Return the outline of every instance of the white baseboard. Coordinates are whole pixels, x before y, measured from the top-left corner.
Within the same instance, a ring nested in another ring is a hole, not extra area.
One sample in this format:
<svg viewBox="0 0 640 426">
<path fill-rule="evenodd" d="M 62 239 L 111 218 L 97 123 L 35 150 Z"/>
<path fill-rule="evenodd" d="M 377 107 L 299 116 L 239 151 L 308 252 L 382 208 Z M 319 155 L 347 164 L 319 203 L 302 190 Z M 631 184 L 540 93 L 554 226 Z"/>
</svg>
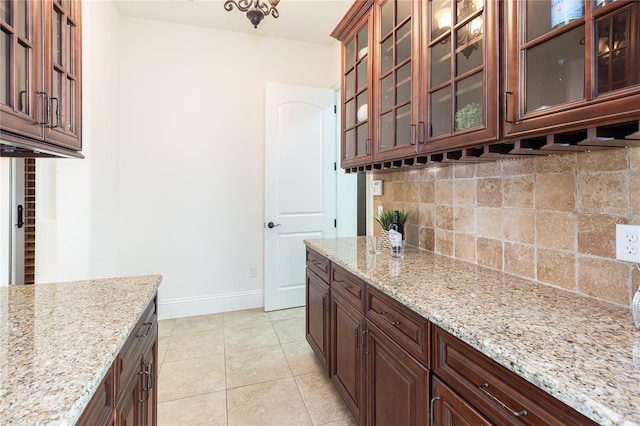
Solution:
<svg viewBox="0 0 640 426">
<path fill-rule="evenodd" d="M 158 308 L 159 320 L 168 319 L 233 311 L 247 309 L 259 308 L 264 306 L 264 290 L 255 290 L 255 291 L 221 294 L 165 300 L 160 299 Z"/>
</svg>

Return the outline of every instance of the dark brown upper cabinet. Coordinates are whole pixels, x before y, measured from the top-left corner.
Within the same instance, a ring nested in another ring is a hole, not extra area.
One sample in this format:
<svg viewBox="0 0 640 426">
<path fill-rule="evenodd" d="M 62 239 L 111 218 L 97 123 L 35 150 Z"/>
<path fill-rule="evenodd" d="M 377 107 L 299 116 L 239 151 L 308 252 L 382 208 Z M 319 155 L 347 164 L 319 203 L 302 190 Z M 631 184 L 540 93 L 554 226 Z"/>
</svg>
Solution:
<svg viewBox="0 0 640 426">
<path fill-rule="evenodd" d="M 0 80 L 0 137 L 2 144 L 1 156 L 69 156 L 80 157 L 81 143 L 81 0 L 48 0 L 36 1 L 0 0 L 0 69 L 2 73 Z"/>
<path fill-rule="evenodd" d="M 637 120 L 640 113 L 640 51 L 639 16 L 640 2 L 617 0 L 553 0 L 519 1 L 511 0 L 506 3 L 507 19 L 506 79 L 504 99 L 506 107 L 506 136 L 523 136 L 539 133 L 571 130 L 615 123 L 629 119 Z"/>
<path fill-rule="evenodd" d="M 418 99 L 420 78 L 420 15 L 422 2 L 402 0 L 377 0 L 374 7 L 374 53 L 373 58 L 374 92 L 374 103 L 375 107 L 374 126 L 376 130 L 373 155 L 376 160 L 389 160 L 419 153 L 419 146 L 424 140 L 424 121 L 420 120 Z"/>
<path fill-rule="evenodd" d="M 331 35 L 343 42 L 343 168 L 350 172 L 447 163 L 488 161 L 534 154 L 547 154 L 569 150 L 587 150 L 605 147 L 640 145 L 640 1 L 621 0 L 357 0 Z M 369 75 L 366 91 L 351 90 L 346 75 L 357 75 L 358 57 L 356 30 L 367 28 L 369 35 L 366 61 Z M 366 137 L 358 129 L 357 112 L 367 98 Z"/>
<path fill-rule="evenodd" d="M 429 30 L 423 35 L 427 61 L 422 65 L 427 83 L 427 88 L 421 100 L 426 103 L 428 130 L 427 151 L 473 145 L 498 140 L 500 127 L 498 91 L 499 85 L 500 3 L 495 1 L 475 0 L 431 0 L 427 2 L 426 20 Z"/>
<path fill-rule="evenodd" d="M 341 106 L 342 116 L 341 167 L 348 167 L 372 162 L 372 144 L 373 126 L 369 114 L 373 111 L 372 104 L 372 67 L 370 49 L 371 44 L 370 29 L 373 25 L 370 7 L 363 3 L 362 7 L 355 11 L 353 18 L 357 23 L 346 30 L 349 31 L 343 40 L 342 57 L 342 99 Z"/>
</svg>

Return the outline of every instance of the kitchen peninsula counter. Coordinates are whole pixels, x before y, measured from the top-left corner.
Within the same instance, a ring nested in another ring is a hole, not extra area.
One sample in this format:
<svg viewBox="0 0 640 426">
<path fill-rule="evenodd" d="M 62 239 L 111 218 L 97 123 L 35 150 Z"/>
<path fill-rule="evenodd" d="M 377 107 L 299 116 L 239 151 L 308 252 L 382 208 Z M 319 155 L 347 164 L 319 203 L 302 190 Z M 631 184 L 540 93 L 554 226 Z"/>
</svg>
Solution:
<svg viewBox="0 0 640 426">
<path fill-rule="evenodd" d="M 0 424 L 74 424 L 99 386 L 144 310 L 155 296 L 161 280 L 161 275 L 140 276 L 57 283 L 0 287 Z"/>
<path fill-rule="evenodd" d="M 408 248 L 404 260 L 391 259 L 386 249 L 379 255 L 368 254 L 365 237 L 305 240 L 307 246 L 388 295 L 510 370 L 594 421 L 604 425 L 640 425 L 640 366 L 634 366 L 634 345 L 636 349 L 636 363 L 640 363 L 640 332 L 634 326 L 629 309 L 575 294 L 565 290 L 539 284 L 493 270 L 429 252 Z"/>
</svg>

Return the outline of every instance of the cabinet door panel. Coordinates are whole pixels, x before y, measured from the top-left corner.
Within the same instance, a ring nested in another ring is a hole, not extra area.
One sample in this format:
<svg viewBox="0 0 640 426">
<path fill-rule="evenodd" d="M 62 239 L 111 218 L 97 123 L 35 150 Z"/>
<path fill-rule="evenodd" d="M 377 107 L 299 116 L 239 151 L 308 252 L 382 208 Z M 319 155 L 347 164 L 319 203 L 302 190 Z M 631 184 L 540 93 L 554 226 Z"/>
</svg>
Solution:
<svg viewBox="0 0 640 426">
<path fill-rule="evenodd" d="M 371 64 L 369 58 L 369 35 L 371 14 L 367 13 L 363 17 L 343 45 L 343 67 L 342 116 L 342 141 L 341 164 L 344 168 L 366 164 L 371 161 L 371 130 L 372 122 L 369 116 L 371 109 Z"/>
<path fill-rule="evenodd" d="M 481 142 L 497 140 L 500 136 L 500 108 L 498 103 L 499 69 L 500 4 L 494 1 L 474 0 L 429 0 L 427 14 L 431 27 L 425 39 L 427 58 L 423 67 L 427 82 L 425 93 L 428 129 L 426 150 L 430 152 L 445 149 L 476 145 Z"/>
<path fill-rule="evenodd" d="M 492 424 L 482 416 L 479 412 L 436 377 L 433 377 L 433 397 L 431 411 L 431 426 L 488 426 Z"/>
<path fill-rule="evenodd" d="M 306 298 L 306 339 L 327 372 L 329 369 L 329 329 L 330 323 L 329 310 L 330 306 L 329 291 L 329 285 L 323 281 L 311 271 L 307 269 Z"/>
<path fill-rule="evenodd" d="M 49 117 L 49 122 L 45 127 L 45 141 L 77 150 L 81 150 L 81 60 L 80 1 L 72 0 L 59 3 L 55 2 L 50 3 L 44 14 L 45 24 L 45 32 L 50 30 L 50 47 L 45 49 L 44 72 L 44 83 L 45 91 L 50 94 Z"/>
<path fill-rule="evenodd" d="M 377 0 L 374 13 L 376 21 L 375 32 L 375 55 L 374 78 L 377 86 L 374 91 L 376 110 L 374 120 L 378 123 L 373 156 L 376 161 L 410 156 L 417 153 L 419 148 L 417 131 L 418 121 L 418 102 L 415 98 L 420 80 L 419 63 L 419 28 L 420 2 L 412 2 L 404 0 Z"/>
<path fill-rule="evenodd" d="M 9 1 L 5 3 L 0 19 L 0 77 L 0 123 L 3 132 L 10 132 L 17 135 L 39 139 L 43 138 L 43 129 L 38 123 L 42 114 L 41 104 L 44 99 L 37 93 L 43 89 L 39 74 L 41 47 L 38 22 L 40 14 L 41 2 L 24 1 L 20 2 Z"/>
<path fill-rule="evenodd" d="M 551 1 L 523 1 L 509 0 L 506 4 L 507 39 L 505 108 L 506 136 L 544 135 L 624 122 L 631 120 L 637 121 L 640 111 L 640 37 L 640 3 L 633 1 L 602 2 L 589 0 L 581 1 L 566 1 L 561 5 Z"/>
<path fill-rule="evenodd" d="M 361 334 L 363 330 L 363 314 L 356 309 L 337 293 L 332 292 L 331 303 L 331 354 L 330 358 L 331 366 L 331 377 L 338 391 L 342 396 L 347 406 L 357 420 L 363 421 L 364 391 L 364 361 L 361 349 Z"/>
<path fill-rule="evenodd" d="M 367 425 L 421 425 L 427 423 L 428 399 L 428 370 L 376 327 L 369 323 L 368 328 L 369 332 L 366 346 L 367 372 Z"/>
</svg>

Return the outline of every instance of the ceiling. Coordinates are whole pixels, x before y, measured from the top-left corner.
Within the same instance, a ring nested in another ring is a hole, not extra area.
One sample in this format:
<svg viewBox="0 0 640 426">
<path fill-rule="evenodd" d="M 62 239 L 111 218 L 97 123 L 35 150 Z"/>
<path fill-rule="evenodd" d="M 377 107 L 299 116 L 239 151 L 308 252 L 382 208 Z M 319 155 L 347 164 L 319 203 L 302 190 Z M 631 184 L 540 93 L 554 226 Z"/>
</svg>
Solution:
<svg viewBox="0 0 640 426">
<path fill-rule="evenodd" d="M 181 24 L 198 26 L 230 31 L 248 33 L 256 35 L 289 39 L 322 44 L 330 44 L 334 41 L 329 35 L 355 0 L 281 0 L 277 8 L 280 14 L 278 19 L 267 15 L 255 30 L 246 16 L 235 7 L 229 12 L 224 9 L 224 0 L 113 0 L 120 15 L 157 20 Z"/>
</svg>

